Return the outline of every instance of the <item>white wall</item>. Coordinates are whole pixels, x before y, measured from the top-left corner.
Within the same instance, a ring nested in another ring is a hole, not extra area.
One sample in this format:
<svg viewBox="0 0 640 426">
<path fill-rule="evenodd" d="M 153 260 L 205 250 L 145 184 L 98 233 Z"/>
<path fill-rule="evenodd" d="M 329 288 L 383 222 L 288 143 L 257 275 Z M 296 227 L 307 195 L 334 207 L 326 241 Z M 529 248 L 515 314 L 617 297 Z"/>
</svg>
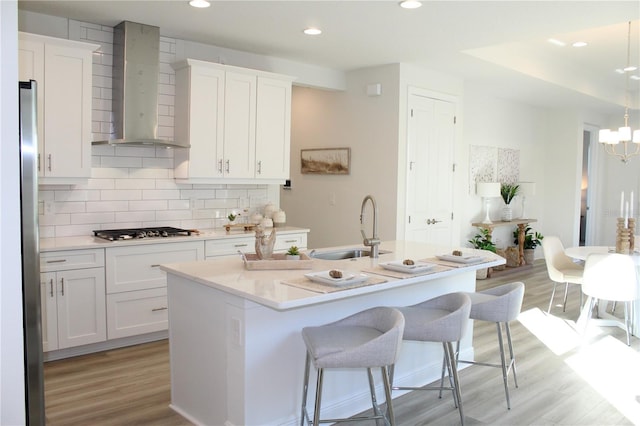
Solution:
<svg viewBox="0 0 640 426">
<path fill-rule="evenodd" d="M 362 239 L 360 232 L 359 217 L 362 199 L 370 193 L 377 201 L 379 212 L 378 232 L 381 239 L 395 239 L 398 107 L 399 97 L 398 88 L 399 68 L 396 64 L 364 70 L 353 71 L 347 75 L 347 90 L 343 92 L 333 92 L 308 88 L 294 87 L 292 105 L 291 190 L 281 190 L 280 200 L 289 224 L 312 227 L 308 242 L 310 248 L 361 243 Z M 349 175 L 328 175 L 300 174 L 300 149 L 346 146 L 351 149 L 351 171 Z M 366 84 L 381 83 L 382 95 L 373 97 L 366 96 Z M 367 236 L 371 235 L 371 206 L 365 218 Z"/>
<path fill-rule="evenodd" d="M 0 1 L 0 61 L 0 135 L 0 203 L 0 425 L 18 425 L 25 424 L 25 399 L 23 353 L 23 345 L 21 272 L 20 237 L 19 196 L 18 106 L 17 74 L 17 3 L 13 1 Z"/>
<path fill-rule="evenodd" d="M 544 234 L 545 222 L 542 206 L 545 199 L 544 182 L 545 176 L 544 165 L 546 161 L 544 155 L 544 147 L 546 139 L 546 115 L 543 109 L 495 97 L 485 91 L 481 85 L 468 83 L 465 87 L 464 118 L 464 160 L 461 164 L 466 177 L 461 193 L 466 197 L 460 213 L 464 216 L 462 240 L 465 244 L 478 231 L 469 224 L 483 220 L 484 212 L 481 198 L 475 195 L 475 188 L 470 187 L 468 174 L 469 160 L 469 150 L 471 145 L 518 149 L 520 158 L 519 168 L 520 174 L 519 180 L 536 182 L 536 195 L 527 199 L 527 216 L 539 220 L 531 226 Z M 514 226 L 497 228 L 494 233 L 494 242 L 501 248 L 513 245 L 513 235 Z M 490 217 L 495 221 L 500 219 L 500 211 L 504 204 L 501 198 L 491 199 Z M 514 217 L 519 217 L 521 213 L 521 199 L 515 199 L 514 204 Z"/>
</svg>

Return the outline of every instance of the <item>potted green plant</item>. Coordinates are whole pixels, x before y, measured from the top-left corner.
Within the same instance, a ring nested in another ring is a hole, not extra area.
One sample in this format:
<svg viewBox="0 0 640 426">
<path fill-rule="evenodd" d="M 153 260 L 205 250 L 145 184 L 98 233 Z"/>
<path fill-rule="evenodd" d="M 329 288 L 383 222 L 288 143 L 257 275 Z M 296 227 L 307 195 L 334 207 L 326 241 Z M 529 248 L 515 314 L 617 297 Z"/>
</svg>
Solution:
<svg viewBox="0 0 640 426">
<path fill-rule="evenodd" d="M 289 260 L 298 260 L 300 259 L 300 255 L 299 250 L 297 246 L 291 246 L 288 250 L 286 254 L 286 259 Z"/>
<path fill-rule="evenodd" d="M 238 214 L 230 213 L 227 217 L 228 219 L 230 224 L 234 224 L 236 220 L 239 215 Z"/>
<path fill-rule="evenodd" d="M 519 185 L 515 184 L 503 183 L 501 185 L 501 196 L 506 206 L 502 210 L 502 215 L 501 219 L 504 221 L 511 221 L 513 217 L 513 213 L 510 204 L 513 199 L 518 193 L 519 189 Z"/>
<path fill-rule="evenodd" d="M 495 244 L 491 239 L 491 234 L 489 229 L 484 228 L 480 228 L 478 232 L 472 239 L 468 241 L 475 249 L 486 250 L 496 253 L 496 248 Z M 476 270 L 476 279 L 486 279 L 488 275 L 488 268 Z"/>
<path fill-rule="evenodd" d="M 529 265 L 533 264 L 534 260 L 534 251 L 536 247 L 542 244 L 543 235 L 536 231 L 534 233 L 531 227 L 527 226 L 524 231 L 524 244 L 523 242 L 524 256 L 525 264 Z M 514 244 L 519 245 L 519 228 L 516 228 L 513 233 L 514 240 Z"/>
<path fill-rule="evenodd" d="M 477 249 L 486 250 L 490 251 L 494 253 L 496 252 L 496 248 L 495 244 L 491 241 L 491 235 L 489 229 L 484 228 L 480 228 L 479 232 L 470 240 L 467 241 L 472 244 L 473 248 Z"/>
</svg>

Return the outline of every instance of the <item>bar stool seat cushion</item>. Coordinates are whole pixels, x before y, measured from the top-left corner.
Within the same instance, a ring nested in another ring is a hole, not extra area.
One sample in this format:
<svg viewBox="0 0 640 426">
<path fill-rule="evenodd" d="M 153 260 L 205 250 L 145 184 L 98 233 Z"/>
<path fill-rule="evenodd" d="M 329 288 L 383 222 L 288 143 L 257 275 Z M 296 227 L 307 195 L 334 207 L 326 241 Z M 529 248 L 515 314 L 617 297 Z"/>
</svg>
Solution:
<svg viewBox="0 0 640 426">
<path fill-rule="evenodd" d="M 318 368 L 361 368 L 380 367 L 393 364 L 397 356 L 402 338 L 402 331 L 404 327 L 404 319 L 398 311 L 395 315 L 389 315 L 388 309 L 380 308 L 374 308 L 326 325 L 311 327 L 305 327 L 302 331 L 302 335 L 314 366 Z"/>
<path fill-rule="evenodd" d="M 524 286 L 520 283 L 512 283 L 506 285 L 488 289 L 481 292 L 467 293 L 472 302 L 471 310 L 469 316 L 472 319 L 494 322 L 507 322 L 515 320 L 520 313 L 524 292 Z"/>
</svg>

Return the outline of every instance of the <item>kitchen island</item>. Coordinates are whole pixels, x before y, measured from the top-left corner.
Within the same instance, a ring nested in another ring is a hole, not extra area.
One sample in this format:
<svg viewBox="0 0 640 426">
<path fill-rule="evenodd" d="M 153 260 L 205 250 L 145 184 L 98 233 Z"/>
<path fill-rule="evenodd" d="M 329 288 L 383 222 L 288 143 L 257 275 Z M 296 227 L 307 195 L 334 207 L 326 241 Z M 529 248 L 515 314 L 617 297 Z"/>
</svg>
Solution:
<svg viewBox="0 0 640 426">
<path fill-rule="evenodd" d="M 413 242 L 391 241 L 382 243 L 380 259 L 362 258 L 338 261 L 314 259 L 310 270 L 247 271 L 240 257 L 210 261 L 188 262 L 160 266 L 168 275 L 169 328 L 171 375 L 171 407 L 193 423 L 205 425 L 262 425 L 299 424 L 305 351 L 300 331 L 303 327 L 324 324 L 374 306 L 406 306 L 453 291 L 475 291 L 475 270 L 503 264 L 506 260 L 490 252 L 478 251 L 484 260 L 481 264 L 437 266 L 432 273 L 417 276 L 390 274 L 380 268 L 378 263 L 409 258 L 417 260 L 433 259 L 435 255 L 451 252 L 452 248 L 430 246 Z M 323 416 L 346 417 L 371 407 L 366 374 L 360 371 L 328 371 L 325 375 L 325 389 L 323 395 Z M 442 359 L 441 345 L 404 342 L 396 365 L 395 384 L 413 386 L 429 383 L 439 377 Z M 370 276 L 365 285 L 326 292 L 304 288 L 304 273 L 329 269 L 362 272 Z M 469 331 L 460 344 L 463 359 L 473 359 L 472 335 Z M 466 248 L 465 254 L 474 251 Z"/>
</svg>

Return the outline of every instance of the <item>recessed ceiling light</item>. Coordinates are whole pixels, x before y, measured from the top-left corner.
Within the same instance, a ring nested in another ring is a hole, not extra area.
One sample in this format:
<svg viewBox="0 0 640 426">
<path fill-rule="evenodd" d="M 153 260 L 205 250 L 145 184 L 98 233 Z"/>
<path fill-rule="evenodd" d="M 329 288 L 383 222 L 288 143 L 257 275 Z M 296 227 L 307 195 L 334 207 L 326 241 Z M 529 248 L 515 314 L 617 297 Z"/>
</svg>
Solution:
<svg viewBox="0 0 640 426">
<path fill-rule="evenodd" d="M 627 72 L 631 72 L 637 70 L 637 67 L 635 66 L 628 66 L 622 69 L 624 70 L 622 71 Z"/>
<path fill-rule="evenodd" d="M 319 35 L 323 32 L 320 29 L 311 27 L 312 28 L 308 28 L 303 31 L 305 35 Z"/>
<path fill-rule="evenodd" d="M 567 44 L 561 41 L 556 39 L 551 38 L 547 40 L 550 43 L 559 46 L 564 46 Z"/>
<path fill-rule="evenodd" d="M 634 75 L 630 76 L 631 79 L 636 80 L 640 80 L 640 75 Z"/>
<path fill-rule="evenodd" d="M 206 0 L 190 0 L 189 3 L 192 7 L 201 8 L 206 8 L 210 6 L 210 2 Z"/>
<path fill-rule="evenodd" d="M 421 1 L 415 0 L 404 0 L 399 3 L 402 8 L 409 9 L 416 9 L 422 6 L 422 5 Z"/>
<path fill-rule="evenodd" d="M 579 42 L 575 42 L 571 45 L 574 47 L 584 47 L 588 45 L 587 43 L 582 41 L 577 41 Z"/>
</svg>

